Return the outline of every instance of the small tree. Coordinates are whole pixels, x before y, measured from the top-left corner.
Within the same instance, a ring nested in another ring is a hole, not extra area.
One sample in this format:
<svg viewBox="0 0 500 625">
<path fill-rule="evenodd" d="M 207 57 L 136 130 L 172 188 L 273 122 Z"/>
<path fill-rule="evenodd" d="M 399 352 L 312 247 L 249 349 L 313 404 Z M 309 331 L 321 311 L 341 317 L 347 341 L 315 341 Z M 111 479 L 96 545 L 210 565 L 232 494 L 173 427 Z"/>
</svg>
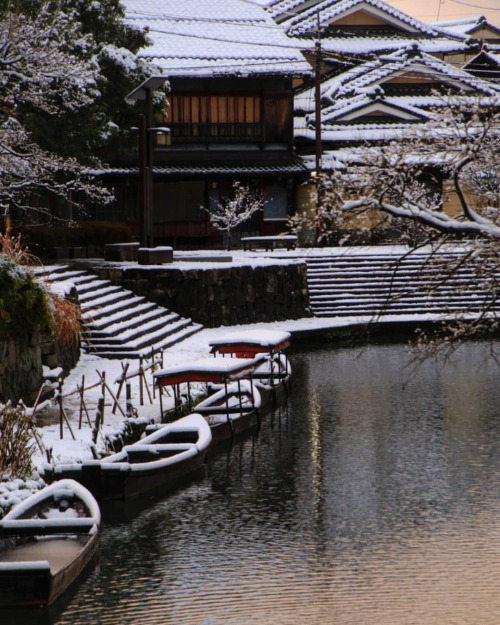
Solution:
<svg viewBox="0 0 500 625">
<path fill-rule="evenodd" d="M 245 222 L 256 212 L 263 210 L 264 197 L 261 191 L 253 190 L 237 181 L 232 184 L 233 193 L 229 196 L 223 196 L 217 203 L 216 207 L 212 210 L 204 208 L 209 214 L 211 224 L 220 231 L 227 233 L 227 250 L 230 250 L 232 245 L 232 233 L 236 227 Z"/>
</svg>

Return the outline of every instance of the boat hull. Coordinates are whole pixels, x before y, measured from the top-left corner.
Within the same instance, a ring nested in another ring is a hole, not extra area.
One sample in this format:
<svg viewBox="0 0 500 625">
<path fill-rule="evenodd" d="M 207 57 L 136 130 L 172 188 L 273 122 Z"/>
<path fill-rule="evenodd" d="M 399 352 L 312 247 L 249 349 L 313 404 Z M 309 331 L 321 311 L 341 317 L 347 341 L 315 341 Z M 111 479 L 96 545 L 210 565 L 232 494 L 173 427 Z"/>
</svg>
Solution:
<svg viewBox="0 0 500 625">
<path fill-rule="evenodd" d="M 250 430 L 258 427 L 260 423 L 258 410 L 256 409 L 246 412 L 241 415 L 233 417 L 223 422 L 211 424 L 210 427 L 212 434 L 212 442 L 211 447 L 214 447 L 222 443 L 236 439 Z"/>
<path fill-rule="evenodd" d="M 143 495 L 154 490 L 165 489 L 174 489 L 183 483 L 193 479 L 194 475 L 203 471 L 206 452 L 202 452 L 172 465 L 168 470 L 143 468 L 139 471 L 134 471 L 133 467 L 127 472 L 111 465 L 103 467 L 100 487 L 102 500 L 123 499 Z"/>
<path fill-rule="evenodd" d="M 49 606 L 74 584 L 81 574 L 97 560 L 99 541 L 96 533 L 87 543 L 79 555 L 60 571 L 54 574 L 46 562 L 35 562 L 36 566 L 28 568 L 22 567 L 3 570 L 0 565 L 0 607 L 32 607 L 41 608 Z M 52 545 L 57 548 L 57 542 Z"/>
<path fill-rule="evenodd" d="M 75 482 L 64 481 L 45 488 L 15 507 L 0 523 L 0 608 L 47 607 L 65 592 L 90 565 L 98 555 L 100 514 L 97 504 L 88 491 L 83 494 L 84 500 L 78 498 L 84 489 Z M 71 497 L 78 507 L 72 510 L 67 507 L 57 509 L 57 501 L 67 502 Z M 68 518 L 65 513 L 78 509 L 80 515 L 85 507 L 88 512 L 78 519 L 71 513 Z M 36 501 L 32 507 L 30 501 Z"/>
<path fill-rule="evenodd" d="M 175 488 L 202 471 L 207 451 L 211 441 L 211 432 L 202 415 L 192 414 L 175 422 L 155 428 L 149 435 L 133 444 L 125 446 L 121 451 L 98 461 L 88 461 L 81 464 L 63 464 L 45 467 L 44 479 L 51 480 L 61 477 L 70 477 L 84 485 L 101 501 L 121 499 L 142 495 L 154 490 Z"/>
</svg>

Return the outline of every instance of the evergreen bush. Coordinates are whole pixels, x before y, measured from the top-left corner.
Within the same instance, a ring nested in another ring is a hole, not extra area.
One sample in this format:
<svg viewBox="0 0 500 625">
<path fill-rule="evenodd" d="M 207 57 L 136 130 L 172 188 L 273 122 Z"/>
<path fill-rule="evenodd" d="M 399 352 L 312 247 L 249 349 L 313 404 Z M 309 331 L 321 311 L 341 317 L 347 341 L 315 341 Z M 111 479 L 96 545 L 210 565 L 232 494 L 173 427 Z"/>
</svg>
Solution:
<svg viewBox="0 0 500 625">
<path fill-rule="evenodd" d="M 53 329 L 54 317 L 46 290 L 41 287 L 35 280 L 31 272 L 23 266 L 17 264 L 9 255 L 0 253 L 0 337 L 23 334 L 29 334 L 37 330 L 43 333 L 51 333 Z"/>
</svg>

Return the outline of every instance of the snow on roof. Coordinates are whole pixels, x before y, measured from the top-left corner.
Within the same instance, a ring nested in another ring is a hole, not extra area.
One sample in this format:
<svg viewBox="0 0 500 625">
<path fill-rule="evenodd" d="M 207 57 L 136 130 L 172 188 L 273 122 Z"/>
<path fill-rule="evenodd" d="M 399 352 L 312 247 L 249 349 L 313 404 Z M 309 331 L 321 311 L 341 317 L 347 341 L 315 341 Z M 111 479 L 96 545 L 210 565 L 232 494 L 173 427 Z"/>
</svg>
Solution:
<svg viewBox="0 0 500 625">
<path fill-rule="evenodd" d="M 256 331 L 248 331 L 230 332 L 214 339 L 208 344 L 212 347 L 231 346 L 242 344 L 250 345 L 268 348 L 273 348 L 290 340 L 291 336 L 289 332 L 282 331 L 262 330 Z"/>
<path fill-rule="evenodd" d="M 299 50 L 290 41 L 282 30 L 271 18 L 262 7 L 246 0 L 185 0 L 179 2 L 172 0 L 122 0 L 126 13 L 126 22 L 138 28 L 148 28 L 151 46 L 141 50 L 140 56 L 152 59 L 167 76 L 259 75 L 266 74 L 290 75 L 311 73 L 311 69 Z"/>
<path fill-rule="evenodd" d="M 427 92 L 407 94 L 385 94 L 383 89 L 384 83 L 394 78 L 400 78 L 406 74 L 421 75 L 445 85 L 452 85 L 470 93 L 496 97 L 499 93 L 499 88 L 496 84 L 472 75 L 465 71 L 425 53 L 412 46 L 388 55 L 384 55 L 354 67 L 341 74 L 324 80 L 320 87 L 322 104 L 322 123 L 336 120 L 356 109 L 362 116 L 364 108 L 371 107 L 374 101 L 383 102 L 388 106 L 405 112 L 401 116 L 411 118 L 417 115 L 428 117 L 426 110 L 435 107 L 443 106 L 444 100 L 437 94 Z M 314 86 L 297 94 L 294 101 L 296 117 L 306 114 L 305 124 L 315 122 L 315 99 Z"/>
<path fill-rule="evenodd" d="M 356 95 L 383 83 L 392 78 L 402 76 L 408 72 L 425 75 L 438 80 L 443 83 L 451 84 L 464 90 L 476 91 L 487 94 L 493 94 L 498 93 L 498 87 L 491 83 L 471 75 L 465 71 L 421 51 L 415 43 L 408 48 L 402 49 L 388 55 L 384 55 L 354 67 L 341 74 L 323 82 L 321 88 L 322 98 L 335 102 L 338 98 Z"/>
<path fill-rule="evenodd" d="M 305 2 L 301 0 L 279 0 L 268 7 L 269 11 L 274 18 L 283 25 L 290 36 L 299 36 L 308 33 L 315 33 L 318 28 L 318 18 L 320 22 L 320 30 L 327 28 L 331 22 L 345 14 L 351 14 L 358 10 L 363 10 L 376 15 L 387 21 L 388 25 L 392 25 L 404 31 L 437 38 L 438 34 L 431 26 L 416 19 L 381 0 L 320 0 Z"/>
<path fill-rule="evenodd" d="M 170 366 L 154 372 L 154 378 L 164 384 L 178 384 L 182 382 L 207 381 L 217 381 L 227 379 L 254 368 L 258 361 L 253 358 L 234 359 L 228 358 L 215 357 L 211 358 L 203 358 Z"/>
<path fill-rule="evenodd" d="M 400 123 L 379 123 L 370 124 L 357 124 L 353 126 L 339 125 L 332 125 L 322 128 L 322 139 L 324 143 L 335 142 L 375 142 L 391 140 L 403 140 L 408 130 L 408 122 Z M 315 141 L 315 130 L 309 127 L 302 128 L 297 125 L 295 128 L 295 134 L 296 138 L 306 139 L 310 141 Z M 314 171 L 314 167 L 308 167 L 309 163 L 304 159 L 304 165 Z"/>
<path fill-rule="evenodd" d="M 322 111 L 322 123 L 331 123 L 335 121 L 343 121 L 347 122 L 355 119 L 360 116 L 365 116 L 375 112 L 408 121 L 420 121 L 429 117 L 429 114 L 425 111 L 404 101 L 399 101 L 398 98 L 385 98 L 382 94 L 373 98 L 370 94 L 361 94 L 347 100 L 340 100 Z M 414 102 L 411 98 L 409 102 Z M 376 117 L 373 122 L 376 123 Z"/>
<path fill-rule="evenodd" d="M 370 54 L 397 50 L 417 41 L 421 50 L 430 54 L 437 53 L 451 53 L 464 52 L 470 49 L 465 42 L 460 42 L 446 37 L 424 38 L 417 35 L 413 38 L 395 36 L 364 36 L 352 34 L 343 38 L 339 36 L 331 37 L 322 37 L 321 42 L 322 51 L 337 54 L 363 56 Z M 312 50 L 315 44 L 314 39 L 296 38 L 297 43 L 302 50 Z"/>
<path fill-rule="evenodd" d="M 477 16 L 456 20 L 442 21 L 431 23 L 432 26 L 440 31 L 467 38 L 474 35 L 474 31 L 485 27 L 494 31 L 500 31 L 498 26 L 492 25 L 485 16 Z"/>
</svg>

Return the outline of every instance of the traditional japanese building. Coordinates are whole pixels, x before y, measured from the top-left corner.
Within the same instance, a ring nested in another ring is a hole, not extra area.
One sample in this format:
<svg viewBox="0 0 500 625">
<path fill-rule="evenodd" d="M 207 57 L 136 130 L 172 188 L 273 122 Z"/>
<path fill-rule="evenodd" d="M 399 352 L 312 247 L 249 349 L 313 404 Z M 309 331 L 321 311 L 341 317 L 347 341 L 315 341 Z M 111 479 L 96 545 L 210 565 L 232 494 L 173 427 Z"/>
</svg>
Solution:
<svg viewBox="0 0 500 625">
<path fill-rule="evenodd" d="M 311 74 L 311 68 L 299 50 L 292 45 L 284 32 L 260 6 L 239 0 L 185 0 L 181 3 L 170 0 L 124 0 L 128 22 L 140 28 L 147 27 L 152 45 L 139 54 L 153 61 L 158 68 L 158 75 L 167 78 L 170 85 L 169 105 L 154 125 L 168 128 L 170 135 L 157 134 L 153 152 L 153 233 L 155 241 L 182 244 L 216 243 L 220 235 L 211 225 L 207 211 L 216 206 L 222 195 L 229 193 L 234 180 L 264 193 L 264 209 L 244 226 L 245 233 L 272 234 L 283 231 L 293 204 L 294 188 L 308 173 L 294 151 L 293 96 L 294 81 Z M 138 170 L 131 162 L 115 163 L 102 174 L 119 196 L 113 210 L 126 221 L 133 222 L 138 200 Z"/>
<path fill-rule="evenodd" d="M 491 42 L 497 35 L 497 30 L 480 19 L 459 27 L 456 23 L 424 24 L 380 0 L 271 0 L 267 8 L 275 20 L 308 58 L 315 69 L 315 78 L 304 83 L 295 93 L 295 145 L 312 174 L 331 169 L 356 160 L 360 146 L 375 148 L 389 142 L 399 141 L 404 150 L 405 140 L 417 126 L 430 120 L 435 110 L 447 106 L 449 96 L 481 99 L 490 104 L 497 99 L 500 92 L 490 71 L 496 62 L 494 56 L 478 56 L 486 37 Z M 297 195 L 296 210 L 315 210 L 314 182 Z M 442 180 L 434 191 L 440 191 L 446 180 L 435 168 L 428 180 Z M 469 58 L 469 65 L 461 67 Z"/>
</svg>

